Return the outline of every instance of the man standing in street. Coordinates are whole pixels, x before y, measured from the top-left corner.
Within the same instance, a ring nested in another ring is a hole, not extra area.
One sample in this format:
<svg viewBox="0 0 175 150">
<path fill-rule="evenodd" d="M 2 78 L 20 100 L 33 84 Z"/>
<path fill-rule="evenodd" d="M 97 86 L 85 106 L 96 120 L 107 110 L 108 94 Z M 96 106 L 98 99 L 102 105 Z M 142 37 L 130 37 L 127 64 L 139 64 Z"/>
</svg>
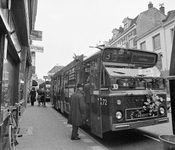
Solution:
<svg viewBox="0 0 175 150">
<path fill-rule="evenodd" d="M 31 102 L 31 106 L 34 106 L 34 102 L 36 101 L 36 92 L 34 86 L 30 92 Z"/>
<path fill-rule="evenodd" d="M 79 127 L 83 124 L 83 119 L 85 112 L 85 99 L 83 90 L 83 86 L 81 84 L 77 84 L 77 90 L 71 95 L 70 104 L 70 109 L 69 113 L 68 122 L 70 124 L 72 124 L 72 131 L 71 140 L 80 140 L 80 138 L 78 136 L 78 131 Z"/>
</svg>

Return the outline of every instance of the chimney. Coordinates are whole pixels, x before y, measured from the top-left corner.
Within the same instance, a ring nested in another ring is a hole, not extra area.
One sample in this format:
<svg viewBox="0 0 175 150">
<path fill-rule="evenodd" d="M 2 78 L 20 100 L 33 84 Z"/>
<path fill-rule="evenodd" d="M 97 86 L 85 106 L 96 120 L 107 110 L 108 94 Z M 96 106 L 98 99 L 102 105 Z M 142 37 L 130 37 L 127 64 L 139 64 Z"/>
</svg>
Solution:
<svg viewBox="0 0 175 150">
<path fill-rule="evenodd" d="M 148 7 L 148 9 L 153 8 L 153 6 L 152 2 L 149 2 Z"/>
<path fill-rule="evenodd" d="M 165 7 L 163 6 L 164 4 L 163 3 L 158 5 L 161 7 L 159 8 L 160 12 L 163 12 L 161 13 L 165 14 Z"/>
<path fill-rule="evenodd" d="M 120 25 L 119 30 L 119 32 L 122 33 L 123 31 L 123 29 Z"/>
</svg>

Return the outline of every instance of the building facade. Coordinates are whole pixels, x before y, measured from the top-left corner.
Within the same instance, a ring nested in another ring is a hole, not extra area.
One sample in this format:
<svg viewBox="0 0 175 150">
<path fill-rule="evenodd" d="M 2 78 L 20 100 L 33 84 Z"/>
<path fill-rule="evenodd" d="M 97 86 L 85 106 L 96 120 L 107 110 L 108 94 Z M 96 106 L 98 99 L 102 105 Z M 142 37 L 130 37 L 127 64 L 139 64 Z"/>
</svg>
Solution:
<svg viewBox="0 0 175 150">
<path fill-rule="evenodd" d="M 168 14 L 164 20 L 162 20 L 162 23 L 156 27 L 148 31 L 144 34 L 138 37 L 137 38 L 137 47 L 140 49 L 144 49 L 156 52 L 157 53 L 161 54 L 162 58 L 162 61 L 161 70 L 165 76 L 166 77 L 168 77 L 169 73 L 170 64 L 172 47 L 173 37 L 175 22 L 175 10 L 171 11 L 169 11 Z"/>
<path fill-rule="evenodd" d="M 151 29 L 157 26 L 162 23 L 162 20 L 166 18 L 166 17 L 163 6 L 161 6 L 159 10 L 152 6 L 154 5 L 150 2 L 148 5 L 148 10 L 145 11 L 141 13 L 133 19 L 127 17 L 126 19 L 125 17 L 122 23 L 123 23 L 123 27 L 120 26 L 119 29 L 113 29 L 112 34 L 113 32 L 113 35 L 112 39 L 109 40 L 109 46 L 131 48 L 136 48 L 137 50 L 137 38 Z"/>
<path fill-rule="evenodd" d="M 30 40 L 30 34 L 31 30 L 34 26 L 35 22 L 37 3 L 37 0 L 2 0 L 0 3 L 0 150 L 9 150 L 9 140 L 7 135 L 9 135 L 9 122 L 10 124 L 8 109 L 16 104 L 14 103 L 21 103 L 21 112 L 17 115 L 21 114 L 26 104 L 27 96 L 27 90 L 31 75 L 30 70 L 32 60 L 31 59 L 31 54 L 29 46 L 31 41 Z"/>
<path fill-rule="evenodd" d="M 173 10 L 169 11 L 167 15 L 165 15 L 165 9 L 163 5 L 164 4 L 161 4 L 159 10 L 155 8 L 151 2 L 149 2 L 148 6 L 148 10 L 142 12 L 137 16 L 133 19 L 128 18 L 128 17 L 123 20 L 123 26 L 118 29 L 113 29 L 112 34 L 113 32 L 113 37 L 109 40 L 108 45 L 108 46 L 131 48 L 153 51 L 159 54 L 159 59 L 157 65 L 157 66 L 165 77 L 169 77 L 169 72 L 171 56 L 173 37 L 174 30 L 175 24 L 175 10 Z M 169 89 L 167 89 L 168 94 L 169 93 Z M 169 83 L 167 79 L 167 86 L 168 84 Z"/>
</svg>

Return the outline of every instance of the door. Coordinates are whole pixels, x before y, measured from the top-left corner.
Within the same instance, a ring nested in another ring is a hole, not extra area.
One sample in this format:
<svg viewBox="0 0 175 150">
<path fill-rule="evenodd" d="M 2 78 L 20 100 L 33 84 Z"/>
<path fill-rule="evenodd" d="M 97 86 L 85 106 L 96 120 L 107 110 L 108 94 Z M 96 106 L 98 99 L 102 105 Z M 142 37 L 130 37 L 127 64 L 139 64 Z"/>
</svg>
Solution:
<svg viewBox="0 0 175 150">
<path fill-rule="evenodd" d="M 101 71 L 101 62 L 100 58 L 97 58 L 91 61 L 90 74 L 90 92 L 91 96 L 90 107 L 90 117 L 91 123 L 90 121 L 91 132 L 96 135 L 100 137 L 104 136 L 103 135 L 102 128 L 102 122 L 101 107 L 100 103 L 101 95 L 100 87 L 101 77 L 100 73 Z"/>
</svg>

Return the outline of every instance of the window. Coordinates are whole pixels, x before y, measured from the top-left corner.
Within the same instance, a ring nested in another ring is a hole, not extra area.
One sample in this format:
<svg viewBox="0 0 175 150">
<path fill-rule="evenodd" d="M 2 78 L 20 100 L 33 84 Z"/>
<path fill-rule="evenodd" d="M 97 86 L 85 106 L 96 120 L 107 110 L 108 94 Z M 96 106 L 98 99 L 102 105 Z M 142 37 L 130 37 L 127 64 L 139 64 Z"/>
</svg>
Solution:
<svg viewBox="0 0 175 150">
<path fill-rule="evenodd" d="M 173 38 L 174 32 L 174 28 L 170 29 L 171 39 L 172 44 L 173 42 Z"/>
<path fill-rule="evenodd" d="M 96 88 L 98 88 L 98 84 L 99 82 L 98 77 L 99 79 L 99 74 L 98 73 L 99 69 L 98 64 L 99 66 L 99 61 L 97 58 L 91 61 L 90 74 L 92 76 L 91 80 L 92 79 L 91 83 L 95 85 Z"/>
<path fill-rule="evenodd" d="M 124 30 L 126 30 L 128 28 L 128 24 L 126 22 L 124 25 Z"/>
<path fill-rule="evenodd" d="M 133 39 L 133 44 L 135 48 L 137 46 L 137 42 L 136 38 L 137 38 L 136 35 Z"/>
<path fill-rule="evenodd" d="M 133 35 L 136 35 L 136 29 L 133 30 Z"/>
<path fill-rule="evenodd" d="M 102 88 L 106 88 L 109 87 L 110 81 L 108 76 L 105 70 L 106 69 L 102 69 L 101 76 L 101 86 Z"/>
<path fill-rule="evenodd" d="M 14 63 L 11 57 L 8 56 L 7 59 L 4 59 L 3 71 L 2 84 L 2 90 L 1 101 L 2 99 L 1 106 L 2 106 L 6 107 L 11 105 L 13 104 L 14 96 L 14 81 L 15 69 L 16 69 L 14 65 Z"/>
<path fill-rule="evenodd" d="M 142 50 L 146 50 L 146 42 L 145 41 L 141 43 L 140 44 L 140 49 Z"/>
<path fill-rule="evenodd" d="M 160 38 L 160 34 L 157 34 L 157 35 L 153 37 L 153 49 L 154 51 L 160 48 L 161 47 Z"/>
<path fill-rule="evenodd" d="M 128 44 L 129 48 L 133 48 L 133 39 L 130 39 L 129 42 L 129 46 Z"/>
</svg>

